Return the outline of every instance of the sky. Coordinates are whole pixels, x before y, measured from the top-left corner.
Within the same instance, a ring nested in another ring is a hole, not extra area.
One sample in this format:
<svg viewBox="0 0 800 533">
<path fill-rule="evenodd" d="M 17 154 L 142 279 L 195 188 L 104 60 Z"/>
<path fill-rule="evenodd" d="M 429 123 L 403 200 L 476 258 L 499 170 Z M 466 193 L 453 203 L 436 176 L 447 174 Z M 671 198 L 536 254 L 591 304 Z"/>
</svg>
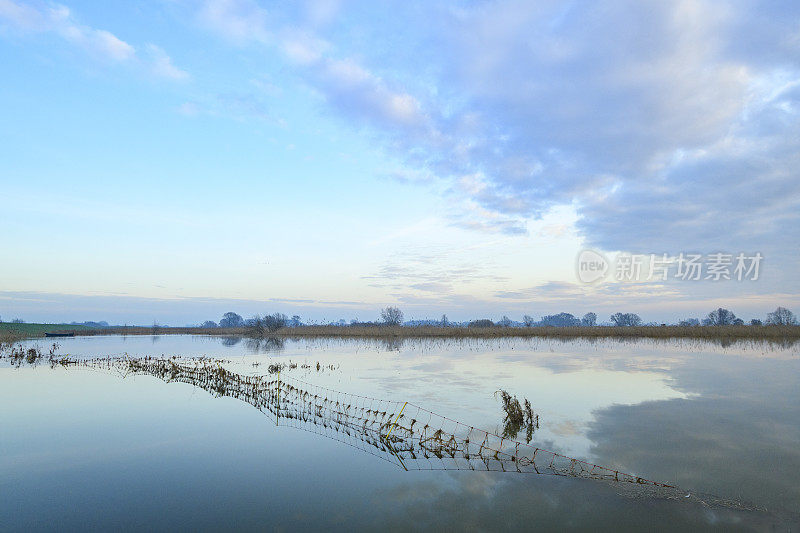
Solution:
<svg viewBox="0 0 800 533">
<path fill-rule="evenodd" d="M 779 305 L 800 311 L 800 6 L 797 2 L 611 1 L 388 2 L 211 0 L 161 0 L 134 2 L 0 0 L 0 190 L 3 249 L 0 265 L 0 317 L 4 320 L 192 324 L 236 311 L 245 316 L 282 311 L 315 322 L 343 319 L 376 320 L 382 307 L 397 304 L 408 318 L 470 318 L 596 312 L 602 322 L 616 311 L 639 313 L 647 322 L 675 321 L 726 306 L 743 318 L 762 317 Z M 607 276 L 590 283 L 581 278 L 579 255 L 586 249 L 607 261 Z M 626 256 L 650 275 L 653 255 L 671 260 L 668 276 L 625 276 Z M 704 269 L 698 280 L 681 278 L 676 258 L 697 255 Z M 737 256 L 758 259 L 758 272 L 737 280 L 735 268 Z M 721 254 L 729 278 L 713 276 L 714 254 Z"/>
</svg>

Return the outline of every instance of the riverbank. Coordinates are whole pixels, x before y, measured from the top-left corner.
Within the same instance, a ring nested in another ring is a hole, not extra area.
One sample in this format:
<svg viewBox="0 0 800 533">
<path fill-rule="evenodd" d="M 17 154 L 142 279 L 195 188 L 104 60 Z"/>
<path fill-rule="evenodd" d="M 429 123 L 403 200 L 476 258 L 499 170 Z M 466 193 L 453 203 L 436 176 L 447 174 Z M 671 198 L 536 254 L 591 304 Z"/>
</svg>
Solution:
<svg viewBox="0 0 800 533">
<path fill-rule="evenodd" d="M 0 343 L 14 342 L 30 338 L 44 337 L 46 333 L 69 332 L 73 332 L 77 335 L 85 334 L 92 329 L 87 326 L 80 325 L 60 324 L 24 323 L 6 322 L 0 322 Z"/>
<path fill-rule="evenodd" d="M 354 337 L 377 338 L 393 337 L 408 338 L 487 338 L 520 337 L 588 338 L 652 338 L 667 339 L 672 338 L 730 340 L 800 340 L 800 326 L 649 326 L 627 327 L 602 326 L 586 327 L 448 327 L 426 326 L 415 327 L 399 326 L 346 326 L 310 325 L 297 327 L 286 327 L 264 335 L 255 335 L 249 328 L 149 327 L 90 328 L 74 329 L 76 335 L 157 335 L 184 334 L 255 337 Z"/>
</svg>

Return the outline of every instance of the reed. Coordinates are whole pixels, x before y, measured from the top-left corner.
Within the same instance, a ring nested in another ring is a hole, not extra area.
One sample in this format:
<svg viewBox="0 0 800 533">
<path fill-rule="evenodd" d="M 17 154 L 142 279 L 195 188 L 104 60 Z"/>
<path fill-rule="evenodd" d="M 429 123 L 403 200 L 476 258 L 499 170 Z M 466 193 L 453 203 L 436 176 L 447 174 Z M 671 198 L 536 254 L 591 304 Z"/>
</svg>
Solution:
<svg viewBox="0 0 800 533">
<path fill-rule="evenodd" d="M 667 339 L 674 338 L 730 340 L 791 340 L 800 339 L 800 326 L 647 326 L 625 327 L 604 326 L 582 327 L 459 327 L 424 326 L 413 327 L 403 326 L 342 326 L 311 325 L 295 327 L 286 327 L 270 333 L 269 337 L 280 338 L 318 337 L 403 338 L 507 338 L 530 337 L 565 338 L 644 338 Z M 246 328 L 159 327 L 158 334 L 190 334 L 220 336 L 250 336 L 250 331 Z M 79 330 L 75 331 L 76 335 L 153 335 L 152 327 L 114 327 Z"/>
</svg>

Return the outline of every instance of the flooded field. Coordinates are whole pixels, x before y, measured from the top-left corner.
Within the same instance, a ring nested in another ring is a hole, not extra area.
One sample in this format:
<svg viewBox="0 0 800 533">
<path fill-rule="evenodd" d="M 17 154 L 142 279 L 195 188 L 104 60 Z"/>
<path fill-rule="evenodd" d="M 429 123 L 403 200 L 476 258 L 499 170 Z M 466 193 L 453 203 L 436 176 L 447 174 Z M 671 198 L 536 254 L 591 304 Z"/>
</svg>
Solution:
<svg viewBox="0 0 800 533">
<path fill-rule="evenodd" d="M 47 361 L 52 342 L 26 341 L 25 349 L 38 345 L 46 356 L 30 364 L 25 358 L 0 360 L 0 529 L 128 528 L 169 529 L 296 529 L 300 528 L 447 529 L 490 530 L 520 528 L 624 529 L 795 530 L 800 526 L 800 393 L 800 346 L 753 343 L 724 345 L 692 341 L 647 341 L 515 339 L 423 340 L 259 340 L 194 336 L 131 336 L 58 339 L 57 365 Z M 500 389 L 530 404 L 539 425 L 508 426 Z"/>
</svg>

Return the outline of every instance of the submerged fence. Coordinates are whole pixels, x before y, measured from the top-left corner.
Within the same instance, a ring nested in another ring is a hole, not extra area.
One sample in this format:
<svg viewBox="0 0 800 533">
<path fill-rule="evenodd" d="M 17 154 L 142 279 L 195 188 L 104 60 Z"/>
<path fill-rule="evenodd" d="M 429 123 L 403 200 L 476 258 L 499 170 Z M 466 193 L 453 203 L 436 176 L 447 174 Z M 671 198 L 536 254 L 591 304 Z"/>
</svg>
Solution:
<svg viewBox="0 0 800 533">
<path fill-rule="evenodd" d="M 549 451 L 470 426 L 437 414 L 412 403 L 382 400 L 333 390 L 281 375 L 245 376 L 230 371 L 217 364 L 206 362 L 182 363 L 167 359 L 124 359 L 106 360 L 103 364 L 134 374 L 147 374 L 167 381 L 188 383 L 220 396 L 232 397 L 250 404 L 282 424 L 324 435 L 396 464 L 407 470 L 442 470 L 461 469 L 546 474 L 633 483 L 668 488 L 672 486 Z"/>
</svg>

